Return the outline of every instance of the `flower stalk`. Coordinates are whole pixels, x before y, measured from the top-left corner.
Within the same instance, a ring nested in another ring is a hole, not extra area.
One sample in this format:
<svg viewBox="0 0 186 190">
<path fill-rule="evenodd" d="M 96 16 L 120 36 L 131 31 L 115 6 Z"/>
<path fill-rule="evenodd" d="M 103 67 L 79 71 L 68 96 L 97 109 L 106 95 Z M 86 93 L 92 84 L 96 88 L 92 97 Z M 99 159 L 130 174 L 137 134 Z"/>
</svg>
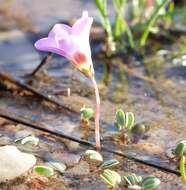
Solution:
<svg viewBox="0 0 186 190">
<path fill-rule="evenodd" d="M 96 145 L 96 149 L 99 150 L 101 149 L 100 138 L 100 129 L 99 125 L 100 115 L 100 100 L 99 91 L 94 75 L 91 80 L 92 80 L 92 83 L 95 91 L 96 105 L 95 120 L 95 137 Z"/>
</svg>

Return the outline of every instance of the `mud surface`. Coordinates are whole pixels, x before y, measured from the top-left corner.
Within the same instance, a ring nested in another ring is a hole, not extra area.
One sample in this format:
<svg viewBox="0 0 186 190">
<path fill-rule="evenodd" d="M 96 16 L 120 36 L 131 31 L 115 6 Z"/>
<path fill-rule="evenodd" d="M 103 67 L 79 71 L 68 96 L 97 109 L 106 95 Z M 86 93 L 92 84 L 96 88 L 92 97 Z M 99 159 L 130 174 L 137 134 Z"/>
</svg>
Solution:
<svg viewBox="0 0 186 190">
<path fill-rule="evenodd" d="M 163 45 L 155 41 L 155 48 L 146 56 L 145 61 L 141 61 L 134 56 L 126 56 L 126 59 L 120 57 L 107 60 L 99 53 L 97 49 L 100 45 L 92 42 L 93 59 L 96 72 L 96 76 L 101 94 L 101 132 L 103 145 L 110 148 L 155 164 L 177 170 L 176 163 L 172 162 L 167 155 L 167 151 L 175 147 L 176 143 L 186 137 L 186 130 L 185 126 L 186 120 L 186 70 L 182 58 L 186 49 L 182 42 L 186 42 L 186 37 L 183 35 L 176 38 L 173 43 Z M 33 47 L 33 43 L 39 38 L 45 34 L 51 25 L 60 19 L 64 20 L 69 18 L 69 13 L 55 8 L 62 6 L 69 7 L 69 1 L 52 3 L 48 1 L 41 5 L 40 2 L 32 1 L 33 5 L 28 12 L 23 12 L 26 17 L 30 14 L 29 30 L 34 30 L 34 33 L 25 33 L 13 18 L 13 24 L 6 29 L 0 32 L 0 71 L 10 73 L 15 79 L 26 83 L 28 78 L 25 77 L 38 65 L 41 59 L 46 54 L 37 52 Z M 6 88 L 2 86 L 0 90 L 0 111 L 46 128 L 55 131 L 80 139 L 84 139 L 84 131 L 80 124 L 80 116 L 63 108 L 56 107 L 28 92 L 25 93 L 3 80 L 3 84 L 6 84 Z M 64 105 L 74 111 L 78 112 L 83 105 L 94 107 L 94 96 L 90 81 L 89 81 L 80 74 L 70 65 L 68 61 L 58 56 L 54 56 L 52 60 L 32 80 L 32 87 L 42 93 L 58 100 Z M 67 173 L 62 176 L 57 174 L 50 179 L 39 177 L 31 171 L 29 174 L 17 181 L 1 185 L 0 189 L 36 189 L 79 189 L 106 189 L 105 184 L 101 180 L 98 174 L 91 173 L 90 165 L 85 160 L 75 163 L 67 168 Z M 62 138 L 58 138 L 29 129 L 25 126 L 20 125 L 6 121 L 1 121 L 0 133 L 3 135 L 0 139 L 0 145 L 13 144 L 17 134 L 25 130 L 37 135 L 41 140 L 39 147 L 19 147 L 19 148 L 37 155 L 39 163 L 43 163 L 48 157 L 54 157 L 56 160 L 56 154 L 66 154 L 69 158 L 81 156 L 88 147 L 70 141 Z M 125 111 L 134 111 L 137 124 L 145 123 L 149 128 L 148 132 L 140 136 L 136 136 L 132 133 L 135 142 L 127 145 L 123 145 L 114 138 L 119 133 L 114 125 L 114 118 L 117 108 L 121 108 Z M 124 172 L 135 172 L 142 175 L 153 174 L 161 179 L 162 183 L 160 189 L 184 189 L 179 180 L 175 175 L 162 172 L 152 168 L 118 157 L 121 162 L 117 169 L 121 174 Z M 81 1 L 75 1 L 72 13 L 71 18 L 77 17 L 80 11 L 76 7 L 86 6 L 88 10 L 92 10 L 92 4 Z M 13 7 L 27 11 L 24 7 L 29 6 L 29 1 L 25 1 L 18 0 Z M 94 123 L 91 121 L 91 127 L 88 139 L 90 142 L 94 142 Z M 105 75 L 105 63 L 108 62 L 112 65 L 110 74 Z M 103 152 L 105 159 L 114 158 L 114 155 Z M 47 10 L 56 10 L 56 17 L 51 17 L 52 13 Z M 87 173 L 82 172 L 77 168 L 83 166 Z M 67 97 L 67 89 L 71 88 L 71 95 Z M 95 9 L 89 13 L 95 15 Z M 162 50 L 166 50 L 162 55 Z"/>
</svg>

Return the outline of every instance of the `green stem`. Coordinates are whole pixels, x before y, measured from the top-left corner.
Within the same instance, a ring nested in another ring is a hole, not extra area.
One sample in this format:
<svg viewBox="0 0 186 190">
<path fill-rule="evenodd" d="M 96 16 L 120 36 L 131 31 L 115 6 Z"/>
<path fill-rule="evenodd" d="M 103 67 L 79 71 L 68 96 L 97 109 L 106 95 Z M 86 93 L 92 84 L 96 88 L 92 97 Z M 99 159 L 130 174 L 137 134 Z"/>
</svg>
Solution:
<svg viewBox="0 0 186 190">
<path fill-rule="evenodd" d="M 95 0 L 95 3 L 97 7 L 100 14 L 100 17 L 102 25 L 106 32 L 107 37 L 107 41 L 106 41 L 108 48 L 108 55 L 112 54 L 113 51 L 115 51 L 115 44 L 113 35 L 112 30 L 111 21 L 110 23 L 107 7 L 107 0 Z"/>
<path fill-rule="evenodd" d="M 164 7 L 167 5 L 170 0 L 164 0 L 157 8 L 153 13 L 149 21 L 148 22 L 147 26 L 144 31 L 140 39 L 140 47 L 143 47 L 145 44 L 147 39 L 150 32 L 150 30 L 156 21 L 159 15 L 159 11 Z"/>
<path fill-rule="evenodd" d="M 122 35 L 121 37 L 122 33 L 126 32 L 129 43 L 129 46 L 130 44 L 131 48 L 134 48 L 134 41 L 132 33 L 128 24 L 124 17 L 124 12 L 125 8 L 126 0 L 113 0 L 114 5 L 116 12 L 115 22 L 114 31 L 114 36 L 117 41 L 121 41 Z"/>
<path fill-rule="evenodd" d="M 185 183 L 186 185 L 186 178 L 185 165 L 185 156 L 182 156 L 180 160 L 179 168 L 180 170 L 181 178 L 184 184 Z"/>
</svg>

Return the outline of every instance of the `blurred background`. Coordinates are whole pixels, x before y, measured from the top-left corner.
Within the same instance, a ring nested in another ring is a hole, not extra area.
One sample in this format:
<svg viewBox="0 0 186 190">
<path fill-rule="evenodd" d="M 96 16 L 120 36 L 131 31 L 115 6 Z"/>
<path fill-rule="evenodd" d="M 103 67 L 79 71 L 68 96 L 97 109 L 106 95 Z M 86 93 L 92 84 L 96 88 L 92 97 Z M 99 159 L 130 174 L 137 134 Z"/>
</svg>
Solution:
<svg viewBox="0 0 186 190">
<path fill-rule="evenodd" d="M 112 50 L 113 41 L 119 48 L 122 51 L 129 47 L 138 51 L 139 52 L 138 44 L 139 34 L 143 34 L 143 32 L 154 12 L 156 12 L 157 8 L 164 0 L 134 0 L 116 1 L 109 0 L 107 1 L 103 0 L 99 2 L 107 2 L 107 7 L 105 7 L 105 13 L 100 11 L 98 3 L 97 5 L 95 0 L 45 0 L 0 0 L 0 66 L 6 70 L 15 66 L 15 62 L 20 64 L 16 65 L 18 67 L 27 67 L 30 69 L 34 67 L 39 58 L 37 54 L 32 54 L 34 50 L 33 48 L 33 44 L 39 37 L 44 36 L 55 23 L 60 22 L 66 22 L 72 24 L 74 20 L 81 16 L 82 10 L 88 10 L 90 15 L 94 17 L 95 23 L 101 23 L 103 27 L 100 29 L 106 32 L 105 38 L 108 38 L 107 42 L 108 48 Z M 168 3 L 171 4 L 162 8 L 162 10 L 157 14 L 160 15 L 159 21 L 151 27 L 149 27 L 149 31 L 152 33 L 162 34 L 162 27 L 166 31 L 185 32 L 186 30 L 185 24 L 186 24 L 186 0 L 175 0 Z M 108 34 L 109 27 L 108 22 L 113 28 L 113 34 Z M 104 14 L 106 14 L 107 18 L 106 20 L 102 19 Z M 92 39 L 95 35 L 91 35 Z M 111 36 L 110 43 L 109 40 L 110 35 Z M 146 43 L 146 39 L 142 46 Z M 117 3 L 122 3 L 117 6 Z M 103 22 L 107 23 L 105 26 Z M 121 17 L 123 18 L 121 22 Z"/>
<path fill-rule="evenodd" d="M 0 5 L 1 3 L 0 9 L 1 21 L 1 30 L 13 29 L 18 28 L 26 31 L 41 30 L 48 29 L 50 25 L 54 24 L 60 20 L 74 19 L 80 16 L 83 10 L 88 10 L 92 16 L 96 17 L 96 11 L 94 1 L 90 0 L 53 0 L 55 1 L 47 0 L 43 0 L 39 1 L 35 0 L 31 1 L 27 0 L 1 0 Z"/>
<path fill-rule="evenodd" d="M 33 1 L 27 0 L 0 0 L 0 68 L 7 71 L 12 71 L 13 67 L 17 71 L 21 70 L 22 71 L 33 69 L 38 63 L 41 59 L 38 54 L 33 47 L 34 42 L 41 36 L 45 36 L 48 32 L 51 27 L 56 23 L 60 21 L 62 22 L 71 21 L 81 16 L 83 10 L 88 10 L 90 15 L 94 17 L 98 21 L 97 11 L 93 0 L 53 0 L 55 1 L 47 0 L 40 0 L 42 1 L 34 0 Z"/>
</svg>

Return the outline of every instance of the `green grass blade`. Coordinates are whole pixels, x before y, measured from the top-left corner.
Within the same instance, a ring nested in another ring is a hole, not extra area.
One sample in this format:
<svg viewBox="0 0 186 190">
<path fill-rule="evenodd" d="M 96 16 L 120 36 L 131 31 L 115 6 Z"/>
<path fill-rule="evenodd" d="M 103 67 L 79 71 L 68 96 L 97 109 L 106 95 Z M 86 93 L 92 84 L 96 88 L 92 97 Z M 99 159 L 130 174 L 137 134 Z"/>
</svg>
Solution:
<svg viewBox="0 0 186 190">
<path fill-rule="evenodd" d="M 140 39 L 140 47 L 143 47 L 146 43 L 146 41 L 148 37 L 150 30 L 155 23 L 159 15 L 160 10 L 167 5 L 170 1 L 171 0 L 165 0 L 156 8 L 147 24 L 147 25 Z"/>
<path fill-rule="evenodd" d="M 111 22 L 110 22 L 108 13 L 107 8 L 107 0 L 95 0 L 95 5 L 96 5 L 99 12 L 101 23 L 103 27 L 106 32 L 107 36 L 107 42 L 109 47 L 109 51 L 115 51 L 115 47 L 113 34 L 112 29 Z"/>
<path fill-rule="evenodd" d="M 128 24 L 124 18 L 123 19 L 124 12 L 124 8 L 126 1 L 127 0 L 113 0 L 113 2 L 116 12 L 115 22 L 114 31 L 114 35 L 115 39 L 119 40 L 119 38 L 121 38 L 122 33 L 126 32 L 129 43 L 132 49 L 133 47 L 134 49 L 134 41 L 132 33 L 129 26 L 128 25 Z"/>
<path fill-rule="evenodd" d="M 128 39 L 130 46 L 130 47 L 134 49 L 135 45 L 135 44 L 134 40 L 133 35 L 127 22 L 123 19 L 123 25 L 125 25 L 125 28 Z"/>
</svg>

